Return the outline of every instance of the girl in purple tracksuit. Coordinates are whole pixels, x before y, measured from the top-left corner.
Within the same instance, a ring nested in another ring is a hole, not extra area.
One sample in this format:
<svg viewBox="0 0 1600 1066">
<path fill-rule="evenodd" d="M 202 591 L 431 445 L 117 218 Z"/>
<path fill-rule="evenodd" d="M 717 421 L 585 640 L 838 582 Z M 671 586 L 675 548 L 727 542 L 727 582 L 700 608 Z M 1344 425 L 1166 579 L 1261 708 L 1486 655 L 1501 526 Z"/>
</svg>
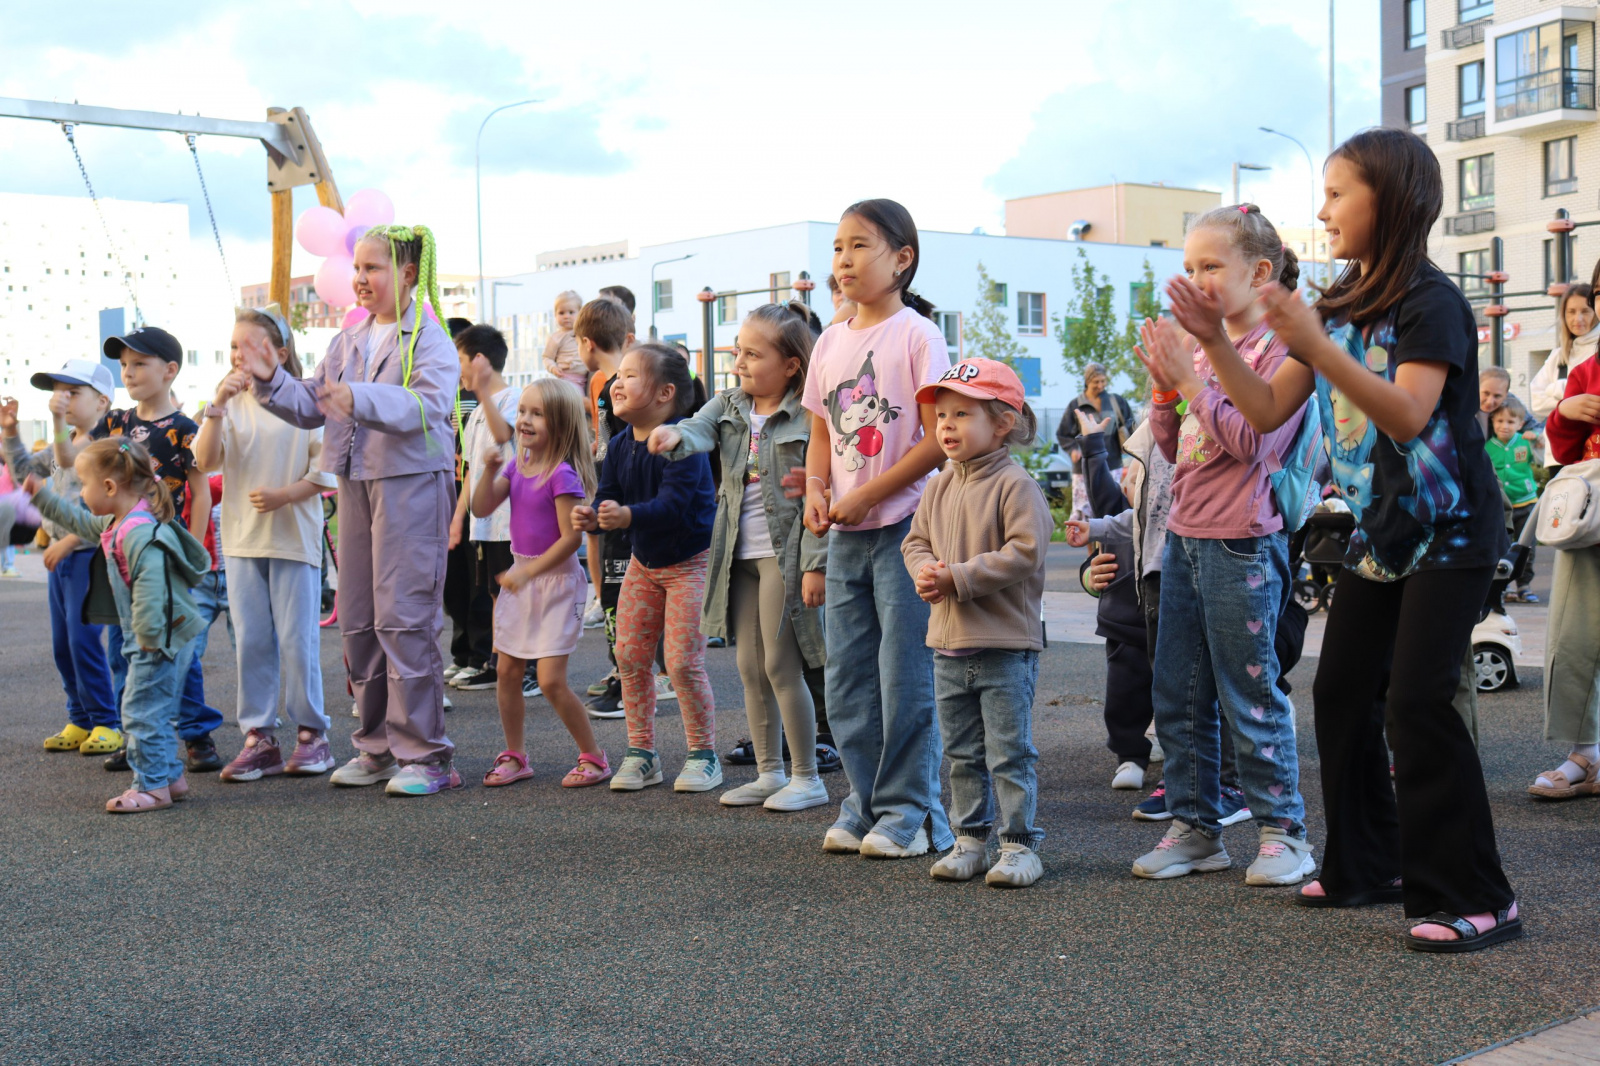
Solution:
<svg viewBox="0 0 1600 1066">
<path fill-rule="evenodd" d="M 385 781 L 390 795 L 426 795 L 461 785 L 443 722 L 443 662 L 439 649 L 448 527 L 454 506 L 454 446 L 448 418 L 459 380 L 459 358 L 447 333 L 413 298 L 425 292 L 434 309 L 439 307 L 433 234 L 424 227 L 387 226 L 370 229 L 354 247 L 355 293 L 370 317 L 339 334 L 308 380 L 290 377 L 264 342 L 242 353 L 256 398 L 279 417 L 303 428 L 325 427 L 321 464 L 339 483 L 339 621 L 361 725 L 352 738 L 359 755 L 331 775 L 335 785 L 362 786 Z"/>
</svg>

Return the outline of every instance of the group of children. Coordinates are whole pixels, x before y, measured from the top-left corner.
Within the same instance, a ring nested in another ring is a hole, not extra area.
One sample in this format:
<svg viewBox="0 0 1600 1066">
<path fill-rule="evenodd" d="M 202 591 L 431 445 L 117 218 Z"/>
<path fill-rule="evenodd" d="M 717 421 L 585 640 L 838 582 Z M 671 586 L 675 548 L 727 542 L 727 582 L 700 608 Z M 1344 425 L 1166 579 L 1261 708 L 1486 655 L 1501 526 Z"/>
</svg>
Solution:
<svg viewBox="0 0 1600 1066">
<path fill-rule="evenodd" d="M 60 386 L 51 489 L 27 477 L 41 514 L 90 559 L 52 579 L 52 602 L 70 614 L 78 569 L 89 571 L 86 621 L 113 621 L 131 635 L 121 704 L 135 786 L 107 804 L 115 812 L 163 808 L 189 791 L 172 740 L 201 614 L 189 602 L 205 571 L 204 468 L 223 469 L 222 538 L 240 630 L 242 752 L 223 774 L 231 781 L 331 767 L 316 661 L 311 508 L 331 480 L 340 499 L 340 629 L 361 728 L 333 783 L 419 796 L 461 786 L 444 724 L 443 602 L 448 550 L 468 533 L 492 608 L 497 698 L 506 744 L 483 783 L 502 787 L 531 777 L 523 730 L 527 664 L 578 748 L 564 786 L 636 791 L 666 780 L 654 733 L 659 661 L 681 706 L 688 751 L 673 788 L 703 793 L 724 783 L 704 658 L 707 636 L 735 639 L 757 779 L 721 793 L 722 804 L 792 812 L 828 802 L 816 765 L 817 707 L 806 673 L 822 668 L 826 712 L 850 787 L 822 848 L 888 859 L 939 853 L 932 876 L 1022 888 L 1042 876 L 1031 710 L 1042 648 L 1043 561 L 1053 522 L 1042 491 L 1011 453 L 1038 433 L 1014 370 L 983 358 L 952 364 L 928 302 L 911 289 L 921 260 L 917 229 L 901 204 L 869 199 L 846 208 L 835 236 L 831 282 L 848 309 L 818 337 L 801 307 L 762 306 L 740 326 L 732 387 L 706 400 L 680 348 L 632 341 L 632 314 L 614 294 L 581 304 L 564 293 L 545 376 L 516 394 L 504 383 L 505 340 L 483 325 L 450 336 L 421 310 L 423 294 L 437 307 L 433 238 L 424 228 L 378 227 L 356 243 L 355 293 L 370 317 L 338 337 L 308 380 L 300 377 L 284 322 L 241 312 L 233 363 L 196 436 L 141 405 L 138 426 L 84 447 L 111 391 Z M 1144 448 L 1134 441 L 1125 516 L 1069 526 L 1070 541 L 1133 544 L 1094 560 L 1094 585 L 1132 565 L 1146 625 L 1155 733 L 1165 754 L 1167 832 L 1132 872 L 1153 879 L 1227 867 L 1225 780 L 1236 781 L 1259 833 L 1248 885 L 1294 885 L 1309 908 L 1403 902 L 1415 951 L 1470 951 L 1520 935 L 1521 919 L 1500 863 L 1476 746 L 1453 704 L 1471 627 L 1506 544 L 1498 488 L 1480 424 L 1475 324 L 1462 292 L 1426 260 L 1426 236 L 1443 200 L 1437 161 L 1411 133 L 1372 129 L 1347 140 L 1328 162 L 1324 212 L 1333 254 L 1351 265 L 1312 305 L 1296 294 L 1296 259 L 1253 205 L 1222 208 L 1198 218 L 1185 243 L 1185 273 L 1167 286 L 1172 318 L 1145 324 L 1139 351 L 1154 384 Z M 1286 536 L 1304 521 L 1303 459 L 1315 447 L 1357 520 L 1313 686 L 1327 825 L 1320 875 L 1308 837 L 1281 631 L 1291 576 Z M 629 746 L 614 769 L 566 677 L 592 583 L 608 625 Z M 1592 360 L 1573 369 L 1549 428 L 1558 455 L 1600 453 L 1600 400 Z M 1594 782 L 1594 701 L 1574 691 L 1563 784 Z M 275 751 L 277 666 L 281 662 L 298 743 L 287 763 Z M 194 476 L 152 477 L 150 439 L 190 453 Z M 463 480 L 450 433 L 459 382 L 479 401 L 462 430 Z M 136 333 L 124 341 L 124 385 L 143 389 Z M 116 718 L 79 707 L 74 728 L 115 729 Z M 175 494 L 192 497 L 190 526 L 172 522 Z M 950 759 L 952 804 L 940 804 L 939 769 Z M 94 575 L 103 556 L 110 602 L 104 609 Z M 13 408 L 5 452 L 18 462 Z"/>
</svg>

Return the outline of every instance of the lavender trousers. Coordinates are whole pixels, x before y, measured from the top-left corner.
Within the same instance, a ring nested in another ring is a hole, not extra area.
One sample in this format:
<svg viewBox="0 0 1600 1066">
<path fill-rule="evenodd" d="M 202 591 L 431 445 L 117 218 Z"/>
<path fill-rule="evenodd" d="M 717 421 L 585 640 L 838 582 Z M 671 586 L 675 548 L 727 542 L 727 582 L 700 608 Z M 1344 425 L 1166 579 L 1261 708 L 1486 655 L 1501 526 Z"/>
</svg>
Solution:
<svg viewBox="0 0 1600 1066">
<path fill-rule="evenodd" d="M 447 553 L 447 530 L 454 503 L 449 472 L 436 471 L 370 480 L 339 479 L 339 572 L 338 611 L 346 661 L 362 725 L 351 737 L 356 749 L 379 756 L 391 754 L 402 763 L 432 763 L 450 760 L 454 748 L 445 733 L 443 710 L 443 661 L 439 641 L 443 626 L 443 590 Z"/>
</svg>

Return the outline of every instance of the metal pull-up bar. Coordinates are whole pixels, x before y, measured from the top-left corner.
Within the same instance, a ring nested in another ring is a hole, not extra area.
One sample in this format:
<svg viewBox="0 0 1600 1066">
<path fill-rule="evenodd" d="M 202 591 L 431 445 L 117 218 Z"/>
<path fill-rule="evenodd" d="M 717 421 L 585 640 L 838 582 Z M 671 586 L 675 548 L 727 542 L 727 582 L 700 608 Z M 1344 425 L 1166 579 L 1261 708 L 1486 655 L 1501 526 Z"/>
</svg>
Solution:
<svg viewBox="0 0 1600 1066">
<path fill-rule="evenodd" d="M 273 122 L 254 122 L 91 106 L 14 98 L 0 97 L 0 116 L 84 125 L 94 125 L 176 132 L 186 134 L 210 135 L 258 139 L 271 151 L 298 165 L 303 162 L 304 145 L 296 144 L 285 125 Z"/>
</svg>

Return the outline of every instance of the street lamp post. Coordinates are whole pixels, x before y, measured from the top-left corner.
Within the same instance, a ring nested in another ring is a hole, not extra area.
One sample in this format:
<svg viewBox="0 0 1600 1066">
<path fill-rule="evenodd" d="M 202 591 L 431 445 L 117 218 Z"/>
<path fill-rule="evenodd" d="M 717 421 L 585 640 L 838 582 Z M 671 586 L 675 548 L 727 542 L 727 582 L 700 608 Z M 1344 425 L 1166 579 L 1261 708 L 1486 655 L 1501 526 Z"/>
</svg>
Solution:
<svg viewBox="0 0 1600 1066">
<path fill-rule="evenodd" d="M 1303 143 L 1289 134 L 1267 127 L 1259 127 L 1260 131 L 1286 138 L 1298 146 L 1304 154 L 1307 162 L 1311 185 L 1310 243 L 1313 261 L 1316 253 L 1317 193 L 1316 172 L 1309 151 Z M 1325 275 L 1324 281 L 1331 277 L 1331 272 Z M 1326 269 L 1331 270 L 1331 264 Z"/>
<path fill-rule="evenodd" d="M 508 109 L 543 102 L 538 99 L 530 99 L 500 106 L 490 111 L 481 122 L 475 139 L 475 186 L 477 209 L 477 242 L 478 276 L 475 294 L 478 305 L 478 314 L 481 319 L 484 281 L 482 246 L 481 173 L 481 140 L 484 129 L 488 122 L 495 114 Z"/>
<path fill-rule="evenodd" d="M 1232 167 L 1233 197 L 1233 204 L 1241 204 L 1240 193 L 1240 170 L 1259 171 L 1271 170 L 1270 166 L 1239 162 L 1235 162 Z"/>
<path fill-rule="evenodd" d="M 684 255 L 653 263 L 650 270 L 650 283 L 651 319 L 649 335 L 651 341 L 657 340 L 658 336 L 655 320 L 657 302 L 655 288 L 655 271 L 658 266 L 693 258 L 696 253 L 688 253 Z"/>
</svg>

